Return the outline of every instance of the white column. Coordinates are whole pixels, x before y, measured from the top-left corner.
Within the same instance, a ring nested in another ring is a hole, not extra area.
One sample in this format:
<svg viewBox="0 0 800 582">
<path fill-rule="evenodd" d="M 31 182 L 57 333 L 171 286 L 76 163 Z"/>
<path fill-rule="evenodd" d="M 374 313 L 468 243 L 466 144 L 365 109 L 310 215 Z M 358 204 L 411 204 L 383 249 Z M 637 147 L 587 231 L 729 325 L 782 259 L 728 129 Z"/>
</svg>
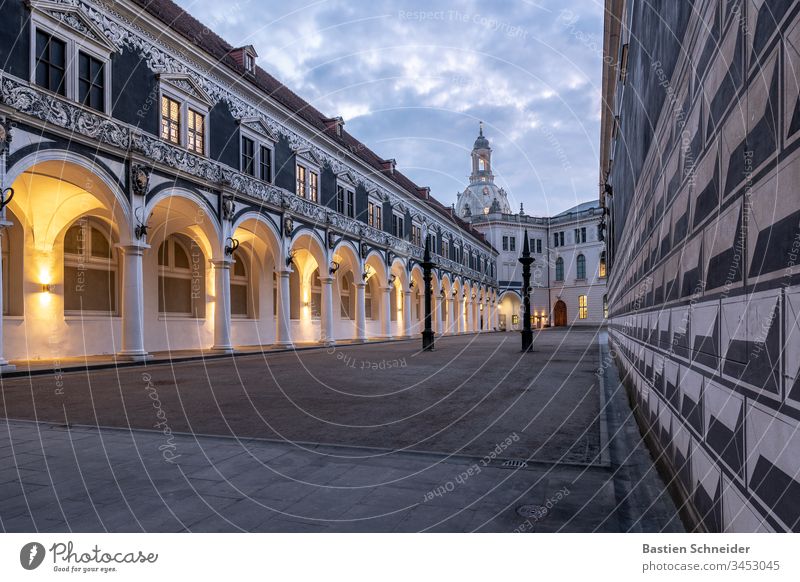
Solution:
<svg viewBox="0 0 800 582">
<path fill-rule="evenodd" d="M 281 270 L 278 274 L 279 285 L 277 295 L 278 306 L 277 311 L 278 322 L 277 323 L 277 344 L 283 346 L 292 347 L 291 333 L 290 310 L 290 271 L 286 270 Z"/>
<path fill-rule="evenodd" d="M 412 316 L 411 303 L 412 291 L 403 291 L 403 335 L 410 338 L 412 334 Z"/>
<path fill-rule="evenodd" d="M 466 297 L 462 293 L 460 297 L 458 302 L 459 322 L 459 331 L 463 333 L 467 331 L 466 324 Z"/>
<path fill-rule="evenodd" d="M 4 216 L 0 218 L 0 375 L 4 372 L 10 372 L 15 370 L 16 366 L 8 362 L 4 357 L 3 338 L 3 319 L 1 307 L 3 303 L 3 299 L 2 292 L 3 288 L 2 273 L 2 240 L 5 235 L 5 228 L 12 226 L 11 222 L 6 220 Z M 0 187 L 2 186 L 2 182 L 0 182 Z M 2 191 L 0 191 L 0 195 L 2 195 Z"/>
<path fill-rule="evenodd" d="M 442 303 L 442 299 L 440 293 L 436 293 L 438 294 L 434 294 L 435 300 L 435 331 L 437 336 L 443 335 L 443 330 Z"/>
<path fill-rule="evenodd" d="M 384 338 L 392 338 L 391 329 L 391 293 L 393 288 L 392 286 L 388 286 L 383 289 L 384 290 L 382 305 L 383 316 L 381 320 L 381 336 Z"/>
<path fill-rule="evenodd" d="M 215 286 L 214 336 L 213 350 L 232 354 L 233 348 L 231 341 L 231 316 L 230 293 L 230 269 L 233 262 L 228 258 L 221 260 L 212 260 L 211 262 L 214 268 Z"/>
<path fill-rule="evenodd" d="M 355 283 L 356 291 L 356 300 L 355 309 L 356 315 L 355 328 L 355 339 L 359 342 L 363 342 L 367 340 L 366 329 L 365 293 L 366 284 L 362 282 L 358 283 Z"/>
<path fill-rule="evenodd" d="M 333 278 L 331 277 L 320 278 L 322 289 L 322 317 L 321 342 L 328 346 L 335 345 L 334 330 L 334 323 Z"/>
<path fill-rule="evenodd" d="M 144 343 L 144 309 L 143 252 L 150 246 L 142 244 L 119 245 L 123 264 L 122 349 L 119 354 L 121 358 L 137 361 L 144 361 L 153 357 L 147 353 Z"/>
</svg>

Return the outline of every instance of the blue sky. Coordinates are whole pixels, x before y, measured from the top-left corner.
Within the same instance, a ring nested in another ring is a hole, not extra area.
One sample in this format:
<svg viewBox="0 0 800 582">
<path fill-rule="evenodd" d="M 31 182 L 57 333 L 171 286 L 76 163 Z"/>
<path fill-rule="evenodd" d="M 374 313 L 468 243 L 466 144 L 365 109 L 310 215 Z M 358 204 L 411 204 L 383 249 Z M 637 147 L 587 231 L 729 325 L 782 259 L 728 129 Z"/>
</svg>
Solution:
<svg viewBox="0 0 800 582">
<path fill-rule="evenodd" d="M 527 1 L 523 0 L 471 1 L 309 0 L 177 0 L 180 5 L 234 45 L 253 44 L 259 53 L 259 64 L 328 116 L 342 115 L 348 130 L 384 158 L 396 158 L 399 168 L 420 185 L 430 185 L 436 198 L 450 205 L 468 181 L 469 153 L 481 119 L 494 151 L 494 168 L 498 183 L 507 190 L 514 210 L 522 201 L 528 214 L 550 215 L 597 196 L 603 3 L 596 0 Z"/>
</svg>

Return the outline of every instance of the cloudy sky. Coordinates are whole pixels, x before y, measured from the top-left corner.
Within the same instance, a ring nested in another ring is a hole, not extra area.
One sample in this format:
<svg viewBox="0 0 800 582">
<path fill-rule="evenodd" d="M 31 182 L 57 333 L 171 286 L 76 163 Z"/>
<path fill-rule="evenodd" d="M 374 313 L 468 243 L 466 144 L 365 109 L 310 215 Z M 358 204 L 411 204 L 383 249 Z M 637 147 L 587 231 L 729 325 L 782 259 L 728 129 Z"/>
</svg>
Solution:
<svg viewBox="0 0 800 582">
<path fill-rule="evenodd" d="M 259 64 L 324 113 L 345 118 L 346 129 L 385 158 L 396 158 L 399 168 L 420 185 L 429 185 L 439 200 L 451 204 L 467 183 L 470 150 L 481 119 L 494 151 L 494 168 L 498 183 L 508 191 L 512 209 L 523 203 L 528 214 L 549 215 L 596 197 L 603 9 L 599 0 L 516 0 L 439 2 L 428 0 L 178 0 L 179 4 L 234 45 L 254 44 L 259 54 Z"/>
</svg>

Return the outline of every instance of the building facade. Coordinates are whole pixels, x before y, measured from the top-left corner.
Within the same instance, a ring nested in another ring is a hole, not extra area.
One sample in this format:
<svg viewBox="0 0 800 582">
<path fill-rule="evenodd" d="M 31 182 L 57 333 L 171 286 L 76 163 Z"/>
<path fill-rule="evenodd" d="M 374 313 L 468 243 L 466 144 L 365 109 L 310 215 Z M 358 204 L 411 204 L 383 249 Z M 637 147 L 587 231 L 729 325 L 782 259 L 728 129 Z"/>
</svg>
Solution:
<svg viewBox="0 0 800 582">
<path fill-rule="evenodd" d="M 800 169 L 800 3 L 768 0 L 671 2 L 606 1 L 600 200 L 608 212 L 610 340 L 646 437 L 667 473 L 688 519 L 703 531 L 800 531 L 800 334 L 800 273 L 796 265 L 800 248 L 800 197 L 797 186 Z"/>
<path fill-rule="evenodd" d="M 500 329 L 517 330 L 522 328 L 522 273 L 519 261 L 526 231 L 534 261 L 532 268 L 531 293 L 532 326 L 537 327 L 589 324 L 596 325 L 604 322 L 606 306 L 606 270 L 605 247 L 599 229 L 603 215 L 598 202 L 592 201 L 580 204 L 553 217 L 528 216 L 521 208 L 520 213 L 512 213 L 506 192 L 495 184 L 492 169 L 492 150 L 481 126 L 471 154 L 472 169 L 469 186 L 459 195 L 455 211 L 458 217 L 470 223 L 498 251 L 497 276 L 500 296 L 498 324 Z"/>
<path fill-rule="evenodd" d="M 0 357 L 8 370 L 7 361 L 107 353 L 142 361 L 158 350 L 212 349 L 227 353 L 240 346 L 407 337 L 422 330 L 422 261 L 426 240 L 433 250 L 434 328 L 440 334 L 497 328 L 496 253 L 484 237 L 396 169 L 394 160 L 382 159 L 344 130 L 341 118 L 326 117 L 257 66 L 255 47 L 232 47 L 170 1 L 14 0 L 4 3 L 0 34 L 0 175 L 2 186 L 2 321 Z"/>
</svg>

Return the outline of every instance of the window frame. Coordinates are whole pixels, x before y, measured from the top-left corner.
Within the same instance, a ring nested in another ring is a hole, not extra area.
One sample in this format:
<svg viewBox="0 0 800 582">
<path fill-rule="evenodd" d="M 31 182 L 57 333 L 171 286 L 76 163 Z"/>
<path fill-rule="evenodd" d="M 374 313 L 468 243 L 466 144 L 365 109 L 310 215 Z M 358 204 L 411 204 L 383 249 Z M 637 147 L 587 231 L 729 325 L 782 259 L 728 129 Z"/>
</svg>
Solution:
<svg viewBox="0 0 800 582">
<path fill-rule="evenodd" d="M 368 199 L 367 225 L 378 230 L 382 230 L 383 226 L 383 204 L 378 198 L 370 197 Z"/>
<path fill-rule="evenodd" d="M 579 319 L 583 320 L 588 318 L 588 299 L 587 295 L 583 294 L 578 296 L 578 309 Z"/>
<path fill-rule="evenodd" d="M 356 198 L 355 193 L 356 187 L 354 183 L 345 177 L 337 177 L 336 186 L 336 211 L 349 218 L 355 219 L 357 213 L 356 208 Z"/>
<path fill-rule="evenodd" d="M 558 257 L 555 262 L 555 269 L 554 278 L 556 282 L 564 282 L 565 277 L 564 268 L 564 261 L 562 257 Z"/>
<path fill-rule="evenodd" d="M 586 258 L 583 253 L 579 253 L 576 258 L 576 279 L 581 280 L 586 280 Z"/>
<path fill-rule="evenodd" d="M 164 97 L 171 99 L 179 104 L 179 144 L 162 138 L 161 129 L 159 125 L 159 138 L 168 143 L 202 157 L 208 157 L 210 131 L 208 119 L 210 109 L 208 105 L 186 92 L 178 90 L 175 86 L 169 84 L 168 79 L 161 79 L 159 83 L 159 112 Z M 203 153 L 189 148 L 188 137 L 188 127 L 189 109 L 202 116 L 204 121 L 203 126 Z"/>
<path fill-rule="evenodd" d="M 46 92 L 72 101 L 88 110 L 108 116 L 111 114 L 112 93 L 111 88 L 111 58 L 113 47 L 99 43 L 95 40 L 53 21 L 33 7 L 31 13 L 29 31 L 30 44 L 29 53 L 29 80 L 32 85 Z M 36 36 L 38 30 L 50 36 L 65 43 L 64 86 L 64 93 L 62 94 L 38 84 L 36 80 L 36 65 L 38 61 Z M 103 109 L 97 109 L 82 104 L 79 98 L 79 55 L 80 51 L 99 61 L 103 64 Z"/>
<path fill-rule="evenodd" d="M 319 163 L 306 151 L 295 151 L 295 189 L 297 190 L 298 167 L 304 166 L 306 173 L 304 188 L 304 192 L 295 192 L 296 195 L 316 204 L 320 203 L 321 188 L 320 187 L 321 169 Z M 315 174 L 317 187 L 316 196 L 316 200 L 311 198 L 311 174 Z"/>
<path fill-rule="evenodd" d="M 239 171 L 247 175 L 266 183 L 274 184 L 275 174 L 275 145 L 276 141 L 259 119 L 253 118 L 240 120 L 239 163 Z M 253 150 L 253 175 L 244 173 L 242 144 L 245 137 L 254 143 Z M 269 159 L 270 179 L 266 180 L 263 176 L 262 172 L 264 165 L 264 154 L 265 150 L 269 153 Z"/>
<path fill-rule="evenodd" d="M 90 270 L 105 271 L 113 274 L 114 294 L 114 308 L 108 311 L 100 310 L 75 310 L 66 308 L 66 284 L 64 290 L 64 306 L 63 313 L 65 318 L 79 316 L 120 317 L 120 305 L 121 296 L 120 287 L 120 267 L 119 254 L 111 232 L 106 232 L 108 225 L 98 218 L 91 216 L 83 216 L 74 220 L 64 231 L 64 235 L 62 239 L 62 273 L 68 267 Z M 77 254 L 66 251 L 65 244 L 67 233 L 78 224 L 84 230 L 85 244 L 83 254 Z M 92 229 L 97 230 L 106 240 L 109 246 L 111 256 L 108 260 L 96 257 L 92 254 Z"/>
</svg>

